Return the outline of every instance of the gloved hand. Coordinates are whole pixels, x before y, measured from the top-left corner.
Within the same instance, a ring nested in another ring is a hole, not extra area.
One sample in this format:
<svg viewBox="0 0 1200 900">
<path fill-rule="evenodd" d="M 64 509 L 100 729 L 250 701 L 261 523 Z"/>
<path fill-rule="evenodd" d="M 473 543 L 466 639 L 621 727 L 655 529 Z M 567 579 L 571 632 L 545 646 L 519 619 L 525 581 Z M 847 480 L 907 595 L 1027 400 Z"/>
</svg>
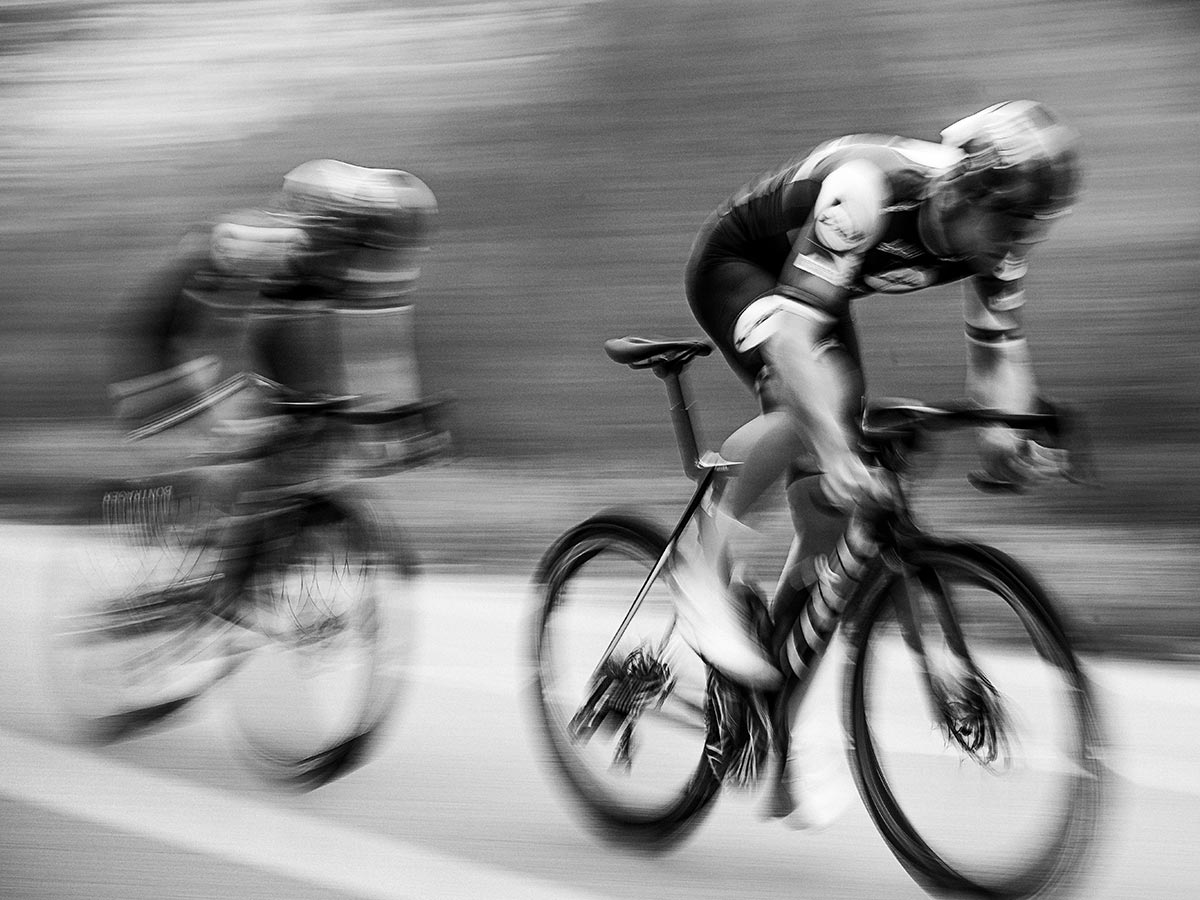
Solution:
<svg viewBox="0 0 1200 900">
<path fill-rule="evenodd" d="M 1068 468 L 1068 451 L 1045 446 L 1030 439 L 1024 432 L 1001 425 L 988 425 L 978 430 L 978 444 L 984 468 L 982 472 L 971 473 L 970 481 L 982 490 L 1020 492 L 1039 482 L 1064 475 Z"/>
</svg>

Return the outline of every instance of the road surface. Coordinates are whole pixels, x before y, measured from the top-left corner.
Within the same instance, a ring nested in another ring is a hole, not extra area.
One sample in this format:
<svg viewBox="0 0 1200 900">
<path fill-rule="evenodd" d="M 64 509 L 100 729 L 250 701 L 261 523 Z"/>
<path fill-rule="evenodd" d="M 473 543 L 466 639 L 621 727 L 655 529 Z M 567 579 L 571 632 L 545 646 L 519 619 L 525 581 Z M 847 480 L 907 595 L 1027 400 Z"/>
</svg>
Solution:
<svg viewBox="0 0 1200 900">
<path fill-rule="evenodd" d="M 832 828 L 802 835 L 758 818 L 756 796 L 729 791 L 692 839 L 665 857 L 639 856 L 603 845 L 585 828 L 556 785 L 537 741 L 524 691 L 528 676 L 523 657 L 531 600 L 528 584 L 518 579 L 429 575 L 423 596 L 416 682 L 372 761 L 342 780 L 306 794 L 267 785 L 242 763 L 229 738 L 224 711 L 230 698 L 219 688 L 166 727 L 108 747 L 73 742 L 42 677 L 37 626 L 64 533 L 51 527 L 0 526 L 0 569 L 6 626 L 0 636 L 0 896 L 7 899 L 240 898 L 247 900 L 517 898 L 637 898 L 838 900 L 923 897 L 892 857 L 858 804 Z M 1142 897 L 1193 898 L 1199 870 L 1192 851 L 1200 833 L 1200 674 L 1186 668 L 1088 659 L 1110 721 L 1116 793 L 1098 863 L 1080 893 L 1097 900 Z"/>
</svg>

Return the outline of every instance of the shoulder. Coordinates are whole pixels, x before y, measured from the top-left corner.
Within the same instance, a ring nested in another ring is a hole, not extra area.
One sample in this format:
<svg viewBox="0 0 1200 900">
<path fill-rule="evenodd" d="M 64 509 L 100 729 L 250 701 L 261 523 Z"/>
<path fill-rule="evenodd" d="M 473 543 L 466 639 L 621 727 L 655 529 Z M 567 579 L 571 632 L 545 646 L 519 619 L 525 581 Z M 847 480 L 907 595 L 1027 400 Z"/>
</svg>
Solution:
<svg viewBox="0 0 1200 900">
<path fill-rule="evenodd" d="M 862 247 L 881 233 L 888 214 L 896 208 L 908 208 L 921 200 L 930 180 L 956 164 L 961 158 L 961 151 L 924 141 L 897 136 L 860 134 L 845 136 L 818 146 L 794 171 L 793 181 L 807 180 L 820 185 L 813 211 L 817 238 L 832 250 L 847 251 Z"/>
<path fill-rule="evenodd" d="M 823 180 L 847 162 L 857 160 L 869 162 L 881 172 L 888 181 L 914 176 L 930 177 L 945 172 L 961 161 L 963 154 L 961 150 L 944 145 L 902 136 L 867 134 L 851 134 L 820 144 L 793 168 L 793 180 L 808 179 Z"/>
<path fill-rule="evenodd" d="M 873 161 L 863 158 L 850 158 L 840 162 L 824 175 L 812 213 L 814 236 L 819 243 L 831 250 L 842 252 L 861 248 L 875 239 L 881 231 L 891 193 L 884 171 Z"/>
</svg>

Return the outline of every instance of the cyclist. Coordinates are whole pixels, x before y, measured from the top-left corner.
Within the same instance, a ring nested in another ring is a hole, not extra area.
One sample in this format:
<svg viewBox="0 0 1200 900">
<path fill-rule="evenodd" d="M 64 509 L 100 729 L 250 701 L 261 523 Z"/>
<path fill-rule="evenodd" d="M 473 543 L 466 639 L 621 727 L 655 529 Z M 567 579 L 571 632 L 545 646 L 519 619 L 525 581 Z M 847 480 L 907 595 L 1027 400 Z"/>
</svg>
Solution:
<svg viewBox="0 0 1200 900">
<path fill-rule="evenodd" d="M 168 420 L 175 409 L 187 405 L 216 384 L 220 360 L 201 353 L 214 309 L 249 322 L 249 348 L 258 372 L 304 395 L 343 395 L 345 374 L 339 330 L 330 308 L 389 303 L 412 290 L 419 275 L 419 254 L 427 248 L 437 207 L 433 193 L 419 178 L 400 170 L 362 167 L 329 158 L 305 162 L 286 174 L 279 194 L 259 207 L 234 211 L 187 233 L 170 262 L 131 297 L 118 322 L 121 339 L 134 342 L 133 353 L 118 354 L 116 376 L 109 389 L 117 419 L 127 427 Z M 251 451 L 280 439 L 290 452 L 253 459 L 234 476 L 246 499 L 228 519 L 220 540 L 227 560 L 251 548 L 258 502 L 269 508 L 269 488 L 296 484 L 323 474 L 328 461 L 308 452 L 301 435 L 292 433 L 286 417 L 272 415 L 250 403 L 224 421 L 223 447 Z M 225 629 L 215 617 L 209 650 L 172 674 L 171 681 L 160 686 L 164 696 L 181 696 L 210 684 L 210 671 L 244 648 L 247 635 Z"/>
<path fill-rule="evenodd" d="M 323 312 L 332 306 L 351 306 L 384 302 L 411 291 L 419 274 L 419 254 L 427 248 L 437 207 L 433 193 L 419 178 L 398 169 L 367 168 L 332 159 L 306 161 L 286 174 L 279 194 L 258 208 L 237 210 L 187 233 L 171 261 L 132 299 L 120 322 L 121 337 L 135 341 L 135 352 L 122 355 L 110 392 L 119 417 L 128 424 L 143 421 L 201 393 L 215 381 L 218 363 L 215 357 L 196 355 L 210 307 L 252 313 L 250 346 L 262 374 L 298 391 L 329 394 L 342 393 L 343 363 L 336 322 Z"/>
<path fill-rule="evenodd" d="M 1069 211 L 1078 191 L 1077 136 L 1043 105 L 1032 101 L 999 102 L 944 129 L 939 143 L 894 136 L 855 134 L 832 140 L 743 187 L 709 216 L 694 243 L 685 277 L 690 309 L 738 375 L 757 393 L 763 413 L 728 439 L 721 454 L 743 463 L 701 531 L 702 554 L 677 560 L 680 617 L 697 651 L 735 680 L 760 688 L 780 684 L 789 661 L 773 659 L 750 633 L 743 608 L 733 603 L 718 570 L 727 543 L 756 499 L 786 471 L 788 499 L 797 533 L 772 603 L 779 609 L 801 602 L 816 578 L 814 561 L 831 552 L 847 525 L 849 512 L 864 501 L 886 502 L 888 487 L 856 452 L 856 433 L 865 388 L 850 300 L 873 293 L 907 292 L 966 279 L 967 394 L 982 406 L 1014 412 L 1033 411 L 1039 399 L 1021 320 L 1027 257 L 1054 221 Z M 987 427 L 978 436 L 987 477 L 1002 485 L 1021 486 L 1057 467 L 1055 454 L 1040 453 L 1024 434 L 1004 427 Z"/>
</svg>

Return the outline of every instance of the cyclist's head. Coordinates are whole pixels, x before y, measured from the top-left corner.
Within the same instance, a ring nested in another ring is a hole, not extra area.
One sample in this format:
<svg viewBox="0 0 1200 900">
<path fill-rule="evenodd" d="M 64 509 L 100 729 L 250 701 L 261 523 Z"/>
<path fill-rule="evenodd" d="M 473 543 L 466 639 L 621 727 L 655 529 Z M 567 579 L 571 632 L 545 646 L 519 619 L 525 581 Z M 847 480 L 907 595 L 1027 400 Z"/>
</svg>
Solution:
<svg viewBox="0 0 1200 900">
<path fill-rule="evenodd" d="M 367 168 L 324 158 L 304 163 L 286 174 L 280 201 L 284 208 L 306 219 L 311 247 L 305 270 L 316 277 L 338 280 L 341 291 L 366 300 L 378 296 L 394 296 L 407 290 L 418 275 L 417 253 L 428 248 L 438 204 L 432 192 L 419 178 L 400 170 Z"/>
<path fill-rule="evenodd" d="M 947 255 L 990 258 L 1007 253 L 1000 245 L 1031 245 L 1043 239 L 1052 222 L 1068 214 L 1077 198 L 1080 180 L 1077 135 L 1042 104 L 1032 101 L 1006 101 L 987 108 L 947 127 L 942 133 L 942 143 L 962 150 L 962 161 L 931 183 L 929 196 L 922 210 L 925 230 Z"/>
</svg>

